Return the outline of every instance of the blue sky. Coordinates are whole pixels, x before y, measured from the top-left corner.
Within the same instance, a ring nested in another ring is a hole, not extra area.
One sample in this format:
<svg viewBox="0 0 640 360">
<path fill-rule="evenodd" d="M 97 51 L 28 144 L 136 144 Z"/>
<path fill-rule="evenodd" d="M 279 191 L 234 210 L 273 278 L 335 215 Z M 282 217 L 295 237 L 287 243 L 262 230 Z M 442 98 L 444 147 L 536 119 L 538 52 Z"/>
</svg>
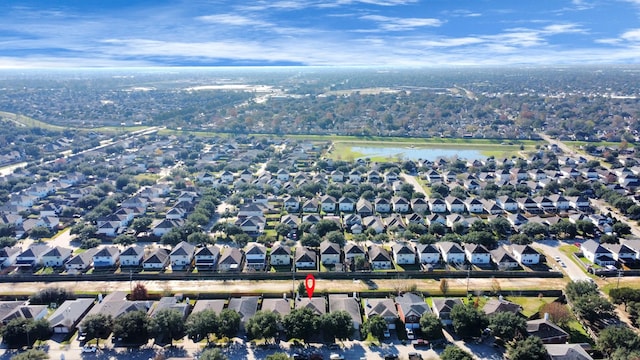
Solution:
<svg viewBox="0 0 640 360">
<path fill-rule="evenodd" d="M 640 63 L 640 0 L 306 0 L 66 0 L 3 0 L 0 4 L 0 68 L 59 67 L 213 66 L 270 65 L 364 66 L 476 66 Z"/>
</svg>

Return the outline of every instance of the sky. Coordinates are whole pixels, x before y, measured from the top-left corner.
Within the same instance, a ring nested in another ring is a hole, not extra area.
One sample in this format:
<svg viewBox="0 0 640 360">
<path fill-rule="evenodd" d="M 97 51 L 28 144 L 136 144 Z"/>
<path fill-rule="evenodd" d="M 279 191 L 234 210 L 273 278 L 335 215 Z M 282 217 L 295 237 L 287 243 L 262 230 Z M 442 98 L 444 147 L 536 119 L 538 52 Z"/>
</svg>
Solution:
<svg viewBox="0 0 640 360">
<path fill-rule="evenodd" d="M 0 5 L 0 68 L 203 66 L 420 66 L 426 67 L 615 64 L 640 64 L 640 0 L 171 0 L 1 0 Z"/>
</svg>

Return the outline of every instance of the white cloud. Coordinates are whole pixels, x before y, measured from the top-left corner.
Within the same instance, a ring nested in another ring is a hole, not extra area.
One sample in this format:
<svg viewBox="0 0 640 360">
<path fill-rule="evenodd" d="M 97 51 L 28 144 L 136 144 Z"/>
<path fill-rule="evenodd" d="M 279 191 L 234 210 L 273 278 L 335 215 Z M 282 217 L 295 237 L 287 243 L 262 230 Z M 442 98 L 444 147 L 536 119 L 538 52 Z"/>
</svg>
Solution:
<svg viewBox="0 0 640 360">
<path fill-rule="evenodd" d="M 367 15 L 359 17 L 360 19 L 373 21 L 378 23 L 380 28 L 385 31 L 405 31 L 414 29 L 420 27 L 438 27 L 442 25 L 443 21 L 433 18 L 408 18 L 390 17 L 378 15 Z"/>
<path fill-rule="evenodd" d="M 244 16 L 233 14 L 216 14 L 210 15 L 200 16 L 196 17 L 197 20 L 208 23 L 220 24 L 236 26 L 267 26 L 272 24 L 259 20 Z"/>
<path fill-rule="evenodd" d="M 634 42 L 640 42 L 640 29 L 635 29 L 627 31 L 620 36 L 624 40 Z"/>
</svg>

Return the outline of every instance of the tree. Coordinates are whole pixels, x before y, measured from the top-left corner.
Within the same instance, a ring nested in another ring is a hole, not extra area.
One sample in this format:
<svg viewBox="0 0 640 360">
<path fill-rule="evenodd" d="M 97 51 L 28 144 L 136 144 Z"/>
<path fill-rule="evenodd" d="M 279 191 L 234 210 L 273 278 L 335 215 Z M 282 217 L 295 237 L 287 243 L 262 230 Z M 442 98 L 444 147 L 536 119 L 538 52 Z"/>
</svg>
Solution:
<svg viewBox="0 0 640 360">
<path fill-rule="evenodd" d="M 283 326 L 288 337 L 289 338 L 301 339 L 306 342 L 317 332 L 319 316 L 310 309 L 311 308 L 299 308 L 294 310 L 283 318 Z"/>
<path fill-rule="evenodd" d="M 317 236 L 323 237 L 328 233 L 332 231 L 339 231 L 341 230 L 340 226 L 337 222 L 330 220 L 324 220 L 324 219 L 319 221 L 314 225 L 315 233 L 319 235 Z"/>
<path fill-rule="evenodd" d="M 620 221 L 613 224 L 612 228 L 613 232 L 620 236 L 630 235 L 631 233 L 631 229 L 629 225 Z"/>
<path fill-rule="evenodd" d="M 548 353 L 544 345 L 540 339 L 536 336 L 532 336 L 527 338 L 508 345 L 507 357 L 511 360 L 544 360 L 548 359 Z"/>
<path fill-rule="evenodd" d="M 312 247 L 318 247 L 321 241 L 321 239 L 319 235 L 314 233 L 306 233 L 301 237 L 300 242 L 303 246 Z"/>
<path fill-rule="evenodd" d="M 384 338 L 384 333 L 388 328 L 386 321 L 381 316 L 377 315 L 373 315 L 368 318 L 363 325 L 363 329 L 365 333 L 370 334 L 374 337 L 379 340 Z"/>
<path fill-rule="evenodd" d="M 117 244 L 125 246 L 131 245 L 135 243 L 137 238 L 132 235 L 126 234 L 121 234 L 116 237 L 113 241 L 114 244 Z"/>
<path fill-rule="evenodd" d="M 340 231 L 332 231 L 326 234 L 326 239 L 331 242 L 339 245 L 341 248 L 344 247 L 346 240 L 344 234 Z"/>
<path fill-rule="evenodd" d="M 208 348 L 203 351 L 202 352 L 198 358 L 200 360 L 228 360 L 228 358 L 219 350 L 221 349 L 213 348 Z"/>
<path fill-rule="evenodd" d="M 425 338 L 429 340 L 434 340 L 441 339 L 445 336 L 442 331 L 442 324 L 439 318 L 434 314 L 430 312 L 425 312 L 421 317 L 419 322 L 422 333 Z"/>
<path fill-rule="evenodd" d="M 114 320 L 113 334 L 115 338 L 121 338 L 124 343 L 139 344 L 146 343 L 153 335 L 156 331 L 153 320 L 149 317 L 145 311 L 133 311 L 124 314 Z"/>
<path fill-rule="evenodd" d="M 482 331 L 486 328 L 489 322 L 485 313 L 471 305 L 457 304 L 452 307 L 450 315 L 455 332 L 463 338 L 468 338 L 480 336 Z"/>
<path fill-rule="evenodd" d="M 245 326 L 249 339 L 263 339 L 268 340 L 276 337 L 278 333 L 278 328 L 282 320 L 279 314 L 271 311 L 257 311 L 255 315 L 248 320 Z"/>
<path fill-rule="evenodd" d="M 578 231 L 579 232 L 583 234 L 584 236 L 593 235 L 595 231 L 596 228 L 594 223 L 588 220 L 577 220 L 575 224 Z"/>
<path fill-rule="evenodd" d="M 567 284 L 565 288 L 565 292 L 569 300 L 573 301 L 577 298 L 581 296 L 588 295 L 598 295 L 598 290 L 596 284 L 589 281 L 577 280 L 579 281 L 572 281 Z"/>
<path fill-rule="evenodd" d="M 49 338 L 51 334 L 49 323 L 44 319 L 37 320 L 21 318 L 14 318 L 7 323 L 1 330 L 2 338 L 9 348 L 15 348 L 23 346 L 30 346 L 37 340 L 45 340 Z"/>
<path fill-rule="evenodd" d="M 640 349 L 640 339 L 634 331 L 624 326 L 609 326 L 600 332 L 597 342 L 597 347 L 606 354 L 609 355 L 613 354 L 617 349 L 632 350 L 636 350 Z"/>
<path fill-rule="evenodd" d="M 138 233 L 143 232 L 148 230 L 153 221 L 153 219 L 149 217 L 140 217 L 142 218 L 137 218 L 133 220 L 131 227 Z"/>
<path fill-rule="evenodd" d="M 133 288 L 130 296 L 130 300 L 134 301 L 139 300 L 144 300 L 148 299 L 148 292 L 144 284 L 140 283 L 137 283 Z"/>
<path fill-rule="evenodd" d="M 208 233 L 200 232 L 196 232 L 191 234 L 187 236 L 187 242 L 198 245 L 210 244 L 214 243 L 214 239 Z"/>
<path fill-rule="evenodd" d="M 218 335 L 223 336 L 230 338 L 235 336 L 238 332 L 240 328 L 241 317 L 239 313 L 234 310 L 229 309 L 225 309 L 220 312 L 218 319 Z"/>
<path fill-rule="evenodd" d="M 85 333 L 87 339 L 96 339 L 96 346 L 99 346 L 99 340 L 106 338 L 110 335 L 113 330 L 114 323 L 113 318 L 109 315 L 102 314 L 98 313 L 98 314 L 89 315 L 85 317 L 80 326 L 81 331 Z"/>
<path fill-rule="evenodd" d="M 519 233 L 521 234 L 516 234 L 512 235 L 509 237 L 509 241 L 513 244 L 523 245 L 527 245 L 532 243 L 532 239 L 524 233 Z"/>
<path fill-rule="evenodd" d="M 185 336 L 186 332 L 184 319 L 179 310 L 169 308 L 167 309 L 162 309 L 155 314 L 154 319 L 157 328 L 156 337 L 156 342 L 169 340 L 171 347 L 173 344 L 173 340 L 179 340 Z"/>
<path fill-rule="evenodd" d="M 549 231 L 551 234 L 555 234 L 558 238 L 563 239 L 570 239 L 574 238 L 577 234 L 577 226 L 567 220 L 564 219 L 550 226 Z"/>
<path fill-rule="evenodd" d="M 449 287 L 448 280 L 445 278 L 441 278 L 439 287 L 441 292 L 445 296 L 448 291 Z"/>
<path fill-rule="evenodd" d="M 27 351 L 17 354 L 11 357 L 10 360 L 44 360 L 49 359 L 49 356 L 45 351 L 37 349 L 28 349 Z"/>
<path fill-rule="evenodd" d="M 506 341 L 510 341 L 520 337 L 524 337 L 526 335 L 527 325 L 525 319 L 514 313 L 510 312 L 498 312 L 489 317 L 489 327 L 491 330 L 493 335 Z"/>
<path fill-rule="evenodd" d="M 347 340 L 352 336 L 354 329 L 352 316 L 348 312 L 340 310 L 342 311 L 335 311 L 325 314 L 320 317 L 319 324 L 320 329 L 324 333 L 325 337 L 332 340 L 336 338 L 340 340 Z"/>
<path fill-rule="evenodd" d="M 455 345 L 448 345 L 440 355 L 440 360 L 471 360 L 474 358 L 470 354 Z"/>
<path fill-rule="evenodd" d="M 278 223 L 275 227 L 276 234 L 282 237 L 286 237 L 292 229 L 291 226 L 285 223 Z"/>
<path fill-rule="evenodd" d="M 600 318 L 612 315 L 615 307 L 608 301 L 598 294 L 587 294 L 579 297 L 573 300 L 574 311 L 584 320 L 592 322 Z"/>
<path fill-rule="evenodd" d="M 538 235 L 543 236 L 548 234 L 548 230 L 546 226 L 542 224 L 534 222 L 528 222 L 521 227 L 521 232 L 525 234 L 531 238 L 535 238 L 537 234 Z"/>
<path fill-rule="evenodd" d="M 51 236 L 51 230 L 48 228 L 44 226 L 36 226 L 30 231 L 29 236 L 34 239 L 39 240 L 43 238 L 46 238 Z"/>
<path fill-rule="evenodd" d="M 573 315 L 566 305 L 555 301 L 550 303 L 549 303 L 542 306 L 539 312 L 542 318 L 544 314 L 548 314 L 551 321 L 559 326 L 563 327 L 567 326 L 569 322 L 573 321 Z"/>
<path fill-rule="evenodd" d="M 196 313 L 192 313 L 188 318 L 185 326 L 187 335 L 194 341 L 197 342 L 206 337 L 208 343 L 210 340 L 210 335 L 215 334 L 218 330 L 218 315 L 212 310 L 207 309 Z"/>
<path fill-rule="evenodd" d="M 53 303 L 59 305 L 71 297 L 72 295 L 69 291 L 63 288 L 57 287 L 50 288 L 45 288 L 32 295 L 29 299 L 29 303 L 37 305 L 49 305 Z"/>
</svg>

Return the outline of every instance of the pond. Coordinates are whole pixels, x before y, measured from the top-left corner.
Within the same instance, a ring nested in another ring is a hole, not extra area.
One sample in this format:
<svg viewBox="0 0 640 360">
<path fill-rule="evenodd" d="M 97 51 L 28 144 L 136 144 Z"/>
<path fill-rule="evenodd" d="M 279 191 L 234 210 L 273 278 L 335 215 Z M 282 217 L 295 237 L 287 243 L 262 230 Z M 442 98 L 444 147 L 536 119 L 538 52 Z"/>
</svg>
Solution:
<svg viewBox="0 0 640 360">
<path fill-rule="evenodd" d="M 470 160 L 479 160 L 488 158 L 481 151 L 476 149 L 454 148 L 434 148 L 418 147 L 414 148 L 408 147 L 375 147 L 353 146 L 350 150 L 360 158 L 386 158 L 412 160 L 416 160 L 420 159 L 433 161 L 439 158 L 444 158 L 451 159 L 456 157 L 461 159 Z"/>
</svg>

